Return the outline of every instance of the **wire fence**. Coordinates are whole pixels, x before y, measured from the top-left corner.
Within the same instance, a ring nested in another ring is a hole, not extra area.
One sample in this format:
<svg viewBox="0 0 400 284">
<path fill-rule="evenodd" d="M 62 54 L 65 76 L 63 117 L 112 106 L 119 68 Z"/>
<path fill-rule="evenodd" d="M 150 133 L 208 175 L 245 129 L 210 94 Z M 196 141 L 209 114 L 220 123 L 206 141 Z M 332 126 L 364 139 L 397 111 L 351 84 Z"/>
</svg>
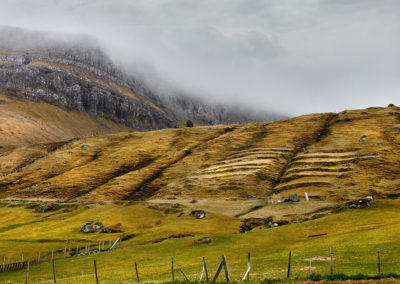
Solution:
<svg viewBox="0 0 400 284">
<path fill-rule="evenodd" d="M 130 257 L 123 256 L 123 260 L 113 263 L 100 255 L 109 252 L 94 251 L 90 254 L 70 256 L 58 258 L 54 258 L 56 283 L 97 283 L 93 261 L 97 259 L 97 277 L 100 283 L 133 283 L 138 282 L 138 276 L 141 283 L 167 282 L 175 280 L 182 281 L 188 280 L 193 281 L 199 281 L 204 265 L 202 256 L 188 261 L 187 255 L 178 254 L 174 257 L 173 268 L 171 257 L 163 257 L 156 260 L 152 258 L 136 260 L 134 256 Z M 396 258 L 396 252 L 377 249 L 373 247 L 359 251 L 345 251 L 327 247 L 321 254 L 313 255 L 306 252 L 282 251 L 277 258 L 277 252 L 270 256 L 266 255 L 260 255 L 255 252 L 251 253 L 250 262 L 250 280 L 276 279 L 291 278 L 304 278 L 312 274 L 319 274 L 324 275 L 333 273 L 374 275 L 400 272 L 400 256 Z M 247 253 L 239 256 L 233 253 L 228 253 L 226 262 L 231 281 L 241 281 L 248 269 L 249 262 Z M 52 266 L 52 262 L 48 260 L 37 266 L 35 271 L 29 276 L 29 283 L 54 283 L 54 278 Z M 223 261 L 221 257 L 215 257 L 215 253 L 212 258 L 205 255 L 207 272 L 210 280 L 214 278 L 220 265 Z M 73 261 L 81 266 L 81 271 L 75 267 L 73 272 L 67 271 Z M 2 272 L 0 278 L 5 283 L 9 283 L 8 272 Z M 10 283 L 25 283 L 26 279 L 20 271 L 18 275 L 20 280 Z M 217 281 L 226 282 L 224 270 L 219 276 Z M 205 280 L 204 272 L 201 280 Z M 134 266 L 137 262 L 137 272 Z"/>
</svg>

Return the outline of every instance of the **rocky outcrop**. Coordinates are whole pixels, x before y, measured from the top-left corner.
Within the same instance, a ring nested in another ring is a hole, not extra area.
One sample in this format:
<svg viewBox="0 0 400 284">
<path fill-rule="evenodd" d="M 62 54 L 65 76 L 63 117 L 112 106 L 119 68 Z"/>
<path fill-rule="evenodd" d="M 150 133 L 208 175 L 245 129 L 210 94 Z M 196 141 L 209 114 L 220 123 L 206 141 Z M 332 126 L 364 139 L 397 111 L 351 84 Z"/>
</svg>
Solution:
<svg viewBox="0 0 400 284">
<path fill-rule="evenodd" d="M 94 221 L 92 222 L 86 223 L 81 229 L 82 232 L 85 233 L 93 233 L 97 231 L 103 227 L 103 226 L 102 222 L 98 221 Z"/>
<path fill-rule="evenodd" d="M 243 115 L 239 111 L 219 106 L 210 106 L 202 102 L 183 95 L 166 95 L 154 91 L 140 79 L 129 75 L 121 70 L 101 51 L 93 40 L 72 38 L 67 40 L 58 38 L 44 33 L 8 28 L 0 28 L 0 92 L 13 97 L 35 101 L 42 101 L 59 106 L 68 110 L 84 111 L 96 116 L 103 117 L 135 129 L 144 130 L 150 130 L 178 126 L 185 126 L 185 121 L 190 120 L 199 125 L 226 123 L 239 123 L 257 120 L 251 119 L 249 115 Z"/>
</svg>

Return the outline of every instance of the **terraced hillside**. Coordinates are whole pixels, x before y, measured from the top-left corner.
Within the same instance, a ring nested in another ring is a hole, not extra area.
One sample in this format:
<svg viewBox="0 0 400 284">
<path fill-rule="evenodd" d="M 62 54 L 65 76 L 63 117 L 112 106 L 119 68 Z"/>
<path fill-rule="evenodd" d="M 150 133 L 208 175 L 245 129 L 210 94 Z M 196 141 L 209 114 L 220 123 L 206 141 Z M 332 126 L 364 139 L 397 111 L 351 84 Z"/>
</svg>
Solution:
<svg viewBox="0 0 400 284">
<path fill-rule="evenodd" d="M 302 197 L 306 191 L 312 200 L 342 201 L 370 195 L 377 197 L 396 197 L 399 193 L 400 185 L 397 177 L 400 173 L 400 108 L 390 107 L 322 114 L 313 114 L 276 122 L 239 125 L 169 129 L 150 132 L 129 132 L 110 135 L 103 135 L 59 142 L 55 144 L 41 144 L 17 149 L 3 153 L 0 157 L 0 198 L 23 198 L 100 201 L 105 200 L 148 200 L 203 199 L 214 198 L 245 199 L 252 194 L 268 203 L 282 200 L 290 193 L 296 193 Z"/>
</svg>

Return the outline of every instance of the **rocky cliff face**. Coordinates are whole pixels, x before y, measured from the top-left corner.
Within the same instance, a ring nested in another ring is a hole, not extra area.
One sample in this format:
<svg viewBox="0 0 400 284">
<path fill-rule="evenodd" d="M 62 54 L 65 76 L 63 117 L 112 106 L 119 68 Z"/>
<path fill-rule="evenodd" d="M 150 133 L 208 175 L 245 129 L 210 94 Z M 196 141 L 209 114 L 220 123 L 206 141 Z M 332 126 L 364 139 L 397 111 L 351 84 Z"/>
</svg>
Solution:
<svg viewBox="0 0 400 284">
<path fill-rule="evenodd" d="M 40 32 L 29 32 L 17 29 L 4 28 L 0 30 L 0 92 L 10 97 L 35 101 L 41 101 L 70 110 L 84 111 L 96 116 L 102 117 L 135 129 L 150 130 L 182 125 L 188 118 L 198 124 L 212 124 L 253 121 L 258 119 L 218 106 L 211 106 L 184 96 L 165 96 L 155 93 L 138 79 L 123 72 L 97 47 L 95 41 L 89 41 L 76 38 L 63 38 Z"/>
</svg>

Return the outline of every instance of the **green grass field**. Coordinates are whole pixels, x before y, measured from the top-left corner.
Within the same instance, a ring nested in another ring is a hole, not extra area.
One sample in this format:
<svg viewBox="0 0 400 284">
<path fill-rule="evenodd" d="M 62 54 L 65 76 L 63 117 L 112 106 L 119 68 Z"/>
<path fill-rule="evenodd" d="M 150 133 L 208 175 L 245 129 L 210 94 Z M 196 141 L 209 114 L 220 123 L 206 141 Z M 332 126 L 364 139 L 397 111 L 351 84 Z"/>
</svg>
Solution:
<svg viewBox="0 0 400 284">
<path fill-rule="evenodd" d="M 65 245 L 75 248 L 77 243 L 84 247 L 84 239 L 91 239 L 93 250 L 99 240 L 116 239 L 117 234 L 101 234 L 97 233 L 86 235 L 79 232 L 81 224 L 95 216 L 107 225 L 122 222 L 125 233 L 134 233 L 134 237 L 122 243 L 122 247 L 112 251 L 83 256 L 71 256 L 64 259 L 63 253 L 59 253 L 56 261 L 57 283 L 95 283 L 93 259 L 97 261 L 100 283 L 127 283 L 136 281 L 134 262 L 138 264 L 141 282 L 171 281 L 170 267 L 171 255 L 175 260 L 175 275 L 177 280 L 184 280 L 183 275 L 177 270 L 182 269 L 190 280 L 198 280 L 202 269 L 202 256 L 206 257 L 210 276 L 214 276 L 221 259 L 221 254 L 226 254 L 232 280 L 238 280 L 242 278 L 247 266 L 247 253 L 251 252 L 251 280 L 261 280 L 267 278 L 280 279 L 285 278 L 287 271 L 288 252 L 292 250 L 292 270 L 291 279 L 298 277 L 306 277 L 309 273 L 310 260 L 312 273 L 328 274 L 330 270 L 330 246 L 334 247 L 334 269 L 335 273 L 377 275 L 377 248 L 381 251 L 381 273 L 398 273 L 400 269 L 400 202 L 396 200 L 379 200 L 374 203 L 372 207 L 364 209 L 347 210 L 315 220 L 268 229 L 257 229 L 245 234 L 237 233 L 240 223 L 237 219 L 220 214 L 210 214 L 204 219 L 199 220 L 189 216 L 177 217 L 176 212 L 165 213 L 161 208 L 149 208 L 147 204 L 130 203 L 81 205 L 71 212 L 59 213 L 37 213 L 21 206 L 11 207 L 5 202 L 0 209 L 0 248 L 3 255 L 10 255 L 12 261 L 20 260 L 22 250 L 25 258 L 34 259 L 39 248 L 46 259 L 50 257 L 51 249 L 62 250 Z M 43 264 L 31 267 L 29 275 L 30 283 L 52 283 L 52 264 L 48 261 Z M 25 281 L 25 271 L 0 273 L 1 283 L 21 283 Z M 212 239 L 212 243 L 196 245 L 195 241 L 207 235 Z M 175 234 L 190 234 L 194 236 L 159 240 Z M 327 233 L 327 236 L 307 237 L 311 234 Z M 222 272 L 219 280 L 225 279 Z"/>
</svg>

